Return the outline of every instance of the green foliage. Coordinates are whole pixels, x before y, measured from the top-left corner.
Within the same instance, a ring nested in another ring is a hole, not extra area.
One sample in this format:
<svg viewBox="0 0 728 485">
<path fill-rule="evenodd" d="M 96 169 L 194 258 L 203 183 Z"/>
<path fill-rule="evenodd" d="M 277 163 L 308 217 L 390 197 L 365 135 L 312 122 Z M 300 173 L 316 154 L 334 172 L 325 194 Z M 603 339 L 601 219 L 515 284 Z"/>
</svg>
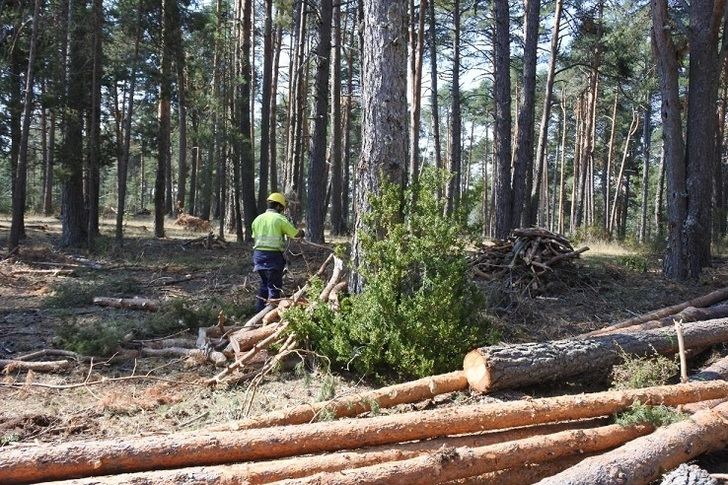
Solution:
<svg viewBox="0 0 728 485">
<path fill-rule="evenodd" d="M 83 355 L 98 356 L 105 356 L 113 354 L 125 337 L 136 329 L 137 324 L 134 320 L 123 318 L 115 319 L 111 318 L 100 321 L 82 322 L 76 319 L 66 320 L 56 326 L 55 332 L 61 347 Z"/>
<path fill-rule="evenodd" d="M 679 368 L 678 363 L 663 356 L 657 356 L 649 358 L 643 357 L 634 357 L 622 352 L 623 363 L 618 365 L 614 366 L 612 373 L 612 387 L 615 389 L 635 389 L 654 386 L 663 385 L 678 372 Z"/>
<path fill-rule="evenodd" d="M 657 427 L 673 424 L 684 420 L 688 418 L 686 414 L 679 412 L 672 408 L 662 405 L 652 406 L 643 404 L 638 401 L 632 405 L 625 411 L 615 416 L 615 423 L 624 427 L 642 424 L 651 424 Z"/>
<path fill-rule="evenodd" d="M 644 273 L 648 271 L 650 265 L 648 260 L 645 256 L 637 254 L 626 255 L 617 257 L 616 261 L 619 265 L 624 267 L 632 271 L 637 272 Z"/>
<path fill-rule="evenodd" d="M 95 296 L 125 297 L 137 295 L 143 293 L 145 289 L 138 281 L 132 278 L 112 278 L 105 280 L 94 280 L 88 281 L 66 280 L 52 285 L 53 292 L 45 300 L 46 306 L 52 308 L 67 308 L 91 305 Z"/>
<path fill-rule="evenodd" d="M 491 328 L 476 319 L 483 299 L 467 277 L 467 265 L 460 237 L 462 226 L 455 217 L 442 216 L 442 202 L 436 198 L 436 186 L 443 181 L 436 172 L 426 170 L 422 176 L 417 194 L 417 208 L 406 207 L 404 221 L 400 214 L 402 195 L 394 186 L 383 187 L 382 196 L 374 200 L 366 221 L 370 230 L 361 236 L 365 259 L 359 271 L 366 282 L 364 291 L 343 301 L 338 314 L 321 304 L 308 310 L 295 309 L 288 312 L 287 317 L 298 335 L 305 336 L 319 353 L 329 358 L 337 367 L 380 378 L 391 377 L 408 378 L 425 376 L 460 368 L 464 354 L 474 346 L 494 341 L 495 335 Z M 408 190 L 403 200 L 411 201 L 413 194 Z"/>
</svg>

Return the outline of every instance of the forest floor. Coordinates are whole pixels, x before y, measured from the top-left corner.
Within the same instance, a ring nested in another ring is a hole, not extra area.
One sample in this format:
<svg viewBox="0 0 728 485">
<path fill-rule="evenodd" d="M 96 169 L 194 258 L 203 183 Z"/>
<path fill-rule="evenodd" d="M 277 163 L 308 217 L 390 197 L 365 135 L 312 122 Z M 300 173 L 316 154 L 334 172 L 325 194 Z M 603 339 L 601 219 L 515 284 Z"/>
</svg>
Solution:
<svg viewBox="0 0 728 485">
<path fill-rule="evenodd" d="M 189 317 L 197 319 L 194 326 L 215 325 L 218 307 L 225 309 L 229 323 L 241 323 L 251 316 L 258 282 L 250 261 L 251 246 L 232 243 L 220 248 L 206 249 L 183 244 L 203 234 L 189 231 L 167 220 L 167 239 L 154 239 L 150 217 L 133 218 L 127 223 L 125 244 L 122 250 L 113 246 L 113 221 L 104 219 L 94 255 L 55 249 L 61 230 L 58 219 L 32 216 L 27 218 L 27 236 L 18 255 L 9 258 L 6 250 L 0 251 L 0 359 L 12 358 L 33 351 L 66 345 L 78 350 L 80 335 L 68 333 L 71 328 L 114 328 L 152 318 L 147 312 L 91 306 L 93 296 L 143 297 L 169 301 L 176 299 L 200 310 Z M 0 447 L 40 441 L 48 442 L 191 430 L 244 417 L 249 388 L 244 384 L 227 388 L 209 388 L 198 381 L 216 373 L 211 366 L 186 367 L 180 360 L 148 358 L 120 361 L 97 358 L 58 375 L 10 371 L 0 377 Z M 489 305 L 489 317 L 506 341 L 544 340 L 582 333 L 635 314 L 687 300 L 725 284 L 728 279 L 728 261 L 719 256 L 698 283 L 678 284 L 663 278 L 649 255 L 617 245 L 589 242 L 591 248 L 570 272 L 565 272 L 547 295 L 505 301 L 490 285 L 482 285 Z M 285 371 L 267 378 L 258 389 L 249 411 L 251 415 L 362 390 L 369 385 L 354 378 L 315 370 L 304 372 Z M 283 284 L 289 291 L 295 288 L 319 267 L 327 252 L 294 242 L 288 255 L 289 267 Z M 456 393 L 428 402 L 380 412 L 391 412 L 464 402 L 509 399 L 563 392 L 551 389 L 528 389 L 485 396 Z M 51 267 L 40 263 L 81 264 L 70 276 L 25 271 Z M 0 246 L 5 248 L 10 224 L 8 216 L 0 216 Z M 112 380 L 93 385 L 94 380 L 148 374 L 160 380 Z M 65 390 L 40 387 L 44 385 L 79 384 Z M 29 384 L 20 388 L 7 386 L 20 381 Z M 166 323 L 159 318 L 153 324 L 163 327 Z"/>
</svg>

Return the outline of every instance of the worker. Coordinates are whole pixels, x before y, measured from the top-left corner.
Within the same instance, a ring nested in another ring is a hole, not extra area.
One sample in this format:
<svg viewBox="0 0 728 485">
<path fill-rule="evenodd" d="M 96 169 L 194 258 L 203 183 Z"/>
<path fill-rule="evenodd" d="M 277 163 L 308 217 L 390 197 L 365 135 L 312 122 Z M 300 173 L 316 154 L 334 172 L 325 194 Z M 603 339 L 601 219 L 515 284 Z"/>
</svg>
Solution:
<svg viewBox="0 0 728 485">
<path fill-rule="evenodd" d="M 286 238 L 299 238 L 304 237 L 304 231 L 295 227 L 283 214 L 287 206 L 287 199 L 283 194 L 275 192 L 270 194 L 267 200 L 268 209 L 254 220 L 252 226 L 252 233 L 254 240 L 253 264 L 261 279 L 261 283 L 256 304 L 257 312 L 265 307 L 267 300 L 279 298 L 281 293 L 283 282 L 283 273 L 286 262 L 284 256 Z"/>
</svg>

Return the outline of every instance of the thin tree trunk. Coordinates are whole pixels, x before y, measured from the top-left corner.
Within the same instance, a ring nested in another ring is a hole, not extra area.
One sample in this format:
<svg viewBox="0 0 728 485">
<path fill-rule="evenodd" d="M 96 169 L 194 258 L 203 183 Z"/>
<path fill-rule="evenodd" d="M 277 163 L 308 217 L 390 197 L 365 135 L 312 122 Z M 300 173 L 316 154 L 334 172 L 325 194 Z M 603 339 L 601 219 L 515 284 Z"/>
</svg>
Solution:
<svg viewBox="0 0 728 485">
<path fill-rule="evenodd" d="M 651 94 L 648 97 L 645 109 L 643 123 L 643 140 L 642 144 L 643 154 L 642 185 L 641 216 L 640 223 L 639 242 L 644 243 L 649 235 L 648 226 L 648 215 L 649 175 L 649 169 L 651 150 L 651 137 L 652 133 L 651 114 L 652 116 Z"/>
<path fill-rule="evenodd" d="M 259 179 L 257 204 L 259 212 L 264 212 L 266 205 L 266 200 L 268 196 L 269 180 L 269 157 L 271 113 L 270 109 L 271 101 L 273 66 L 273 0 L 265 0 L 264 4 L 265 12 L 263 38 L 263 60 L 261 114 L 260 137 Z"/>
<path fill-rule="evenodd" d="M 171 100 L 171 68 L 172 46 L 171 3 L 176 0 L 164 0 L 161 7 L 162 32 L 161 67 L 160 88 L 158 138 L 158 159 L 155 183 L 155 236 L 161 238 L 165 236 L 164 224 L 165 206 L 165 192 L 168 162 L 170 155 L 170 140 L 171 112 L 170 108 Z"/>
<path fill-rule="evenodd" d="M 30 124 L 33 107 L 33 89 L 37 46 L 38 26 L 41 8 L 42 0 L 35 0 L 30 35 L 28 60 L 23 103 L 23 117 L 17 167 L 12 202 L 12 216 L 9 240 L 9 249 L 13 251 L 19 244 L 20 238 L 24 231 L 24 218 L 27 174 L 28 160 L 28 151 Z"/>
<path fill-rule="evenodd" d="M 251 93 L 251 80 L 252 74 L 250 60 L 251 48 L 250 39 L 252 4 L 253 0 L 242 0 L 242 12 L 240 39 L 240 71 L 238 88 L 240 118 L 239 123 L 240 150 L 241 188 L 246 241 L 252 241 L 252 223 L 257 215 L 255 188 L 253 151 L 250 137 L 251 129 L 250 99 Z"/>
<path fill-rule="evenodd" d="M 655 197 L 654 216 L 656 230 L 661 237 L 664 233 L 662 208 L 665 180 L 665 167 L 664 150 L 661 150 L 657 186 Z"/>
<path fill-rule="evenodd" d="M 178 7 L 175 6 L 174 19 L 175 24 L 174 29 L 177 79 L 179 136 L 178 147 L 178 175 L 175 213 L 183 213 L 186 194 L 187 174 L 188 170 L 187 155 L 187 112 L 186 77 L 185 73 L 186 63 L 182 32 L 181 20 Z"/>
<path fill-rule="evenodd" d="M 435 168 L 440 171 L 443 167 L 441 155 L 440 121 L 439 114 L 438 85 L 437 39 L 435 11 L 434 0 L 429 1 L 429 20 L 430 75 L 431 93 L 430 106 L 432 114 L 433 139 L 434 147 Z M 438 185 L 438 200 L 442 197 L 441 191 Z"/>
<path fill-rule="evenodd" d="M 282 27 L 277 25 L 274 40 L 274 49 L 273 72 L 270 105 L 269 152 L 270 192 L 278 192 L 278 182 L 277 141 L 277 115 L 278 109 L 277 102 L 280 54 L 282 47 Z"/>
<path fill-rule="evenodd" d="M 610 225 L 610 216 L 611 178 L 612 164 L 614 149 L 614 145 L 616 129 L 616 121 L 618 101 L 618 89 L 615 94 L 611 120 L 611 129 L 609 141 L 607 149 L 607 158 L 604 176 L 603 175 L 604 187 L 604 228 L 608 233 Z"/>
<path fill-rule="evenodd" d="M 103 74 L 102 69 L 103 56 L 102 52 L 103 24 L 103 11 L 102 0 L 93 0 L 92 5 L 93 28 L 92 43 L 92 65 L 90 119 L 90 125 L 88 129 L 89 137 L 88 182 L 88 193 L 87 246 L 89 250 L 93 250 L 95 237 L 99 234 L 99 205 L 101 149 L 101 83 Z"/>
<path fill-rule="evenodd" d="M 123 244 L 123 224 L 126 200 L 128 168 L 130 156 L 131 130 L 133 117 L 134 99 L 137 75 L 137 66 L 139 59 L 139 49 L 142 33 L 141 21 L 142 15 L 142 2 L 140 0 L 137 5 L 137 19 L 133 58 L 130 70 L 129 92 L 128 97 L 129 100 L 124 119 L 123 137 L 123 144 L 117 166 L 117 208 L 115 232 L 115 239 L 118 244 Z"/>
<path fill-rule="evenodd" d="M 618 205 L 617 203 L 619 198 L 622 182 L 629 153 L 631 139 L 638 129 L 639 123 L 639 118 L 637 112 L 633 110 L 632 118 L 626 139 L 625 139 L 621 163 L 615 184 L 615 188 L 614 199 L 612 205 L 612 211 L 610 215 L 608 231 L 611 237 L 613 233 L 616 223 Z M 624 204 L 627 204 L 627 198 L 625 195 Z"/>
<path fill-rule="evenodd" d="M 447 214 L 451 214 L 458 209 L 460 201 L 460 189 L 462 173 L 462 161 L 461 132 L 462 128 L 460 86 L 460 0 L 453 0 L 453 29 L 454 33 L 453 44 L 453 57 L 452 76 L 450 118 L 449 145 L 448 155 L 449 167 L 449 182 L 446 188 L 446 197 L 447 201 L 446 210 Z"/>
<path fill-rule="evenodd" d="M 555 8 L 550 49 L 550 56 L 548 68 L 542 114 L 536 153 L 536 172 L 534 178 L 536 183 L 531 192 L 530 211 L 525 225 L 530 226 L 537 222 L 540 226 L 543 222 L 543 207 L 548 206 L 548 198 L 544 199 L 541 196 L 541 185 L 544 178 L 541 173 L 548 172 L 548 167 L 545 168 L 545 156 L 552 103 L 553 88 L 560 36 L 559 35 L 563 0 L 557 0 Z"/>
<path fill-rule="evenodd" d="M 495 236 L 500 239 L 504 239 L 509 233 L 512 226 L 511 159 L 511 93 L 510 70 L 510 31 L 509 2 L 505 0 L 494 0 L 495 20 L 494 59 L 495 65 L 495 129 L 496 133 L 495 142 L 495 148 L 498 171 L 494 186 L 495 198 Z"/>
<path fill-rule="evenodd" d="M 564 224 L 565 220 L 565 189 L 566 145 L 566 137 L 568 125 L 565 94 L 562 88 L 561 101 L 562 124 L 561 147 L 560 174 L 559 180 L 558 213 L 558 233 L 563 234 L 565 226 Z"/>
<path fill-rule="evenodd" d="M 341 46 L 342 39 L 341 28 L 341 6 L 336 4 L 333 8 L 333 46 L 331 68 L 331 114 L 332 132 L 330 149 L 329 153 L 330 159 L 331 183 L 331 207 L 330 218 L 332 235 L 339 235 L 343 233 L 344 227 L 342 216 L 343 181 L 342 166 L 341 135 L 342 135 L 341 116 Z"/>
<path fill-rule="evenodd" d="M 413 57 L 414 67 L 412 79 L 411 94 L 412 104 L 410 112 L 410 133 L 409 156 L 409 166 L 410 182 L 415 186 L 418 182 L 420 167 L 420 152 L 419 148 L 420 128 L 421 107 L 422 97 L 421 87 L 423 74 L 424 42 L 425 32 L 425 18 L 427 14 L 428 4 L 428 0 L 420 0 L 417 20 L 418 20 L 416 37 L 415 41 L 411 46 Z"/>
</svg>

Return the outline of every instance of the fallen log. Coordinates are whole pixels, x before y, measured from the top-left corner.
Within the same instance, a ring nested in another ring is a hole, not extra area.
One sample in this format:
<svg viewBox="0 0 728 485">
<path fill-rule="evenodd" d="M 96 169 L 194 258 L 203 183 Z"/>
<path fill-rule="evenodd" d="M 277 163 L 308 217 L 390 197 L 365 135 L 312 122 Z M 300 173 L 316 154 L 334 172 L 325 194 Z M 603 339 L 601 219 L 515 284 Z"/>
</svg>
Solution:
<svg viewBox="0 0 728 485">
<path fill-rule="evenodd" d="M 166 357 L 187 358 L 192 359 L 197 362 L 203 362 L 208 361 L 212 363 L 217 367 L 224 367 L 227 363 L 227 358 L 223 353 L 214 351 L 208 353 L 203 350 L 194 348 L 194 349 L 189 348 L 173 347 L 153 348 L 143 347 L 140 351 L 140 355 L 144 357 Z"/>
<path fill-rule="evenodd" d="M 258 416 L 228 423 L 210 428 L 209 431 L 232 431 L 283 425 L 302 424 L 315 420 L 318 415 L 325 411 L 327 416 L 342 417 L 352 417 L 370 411 L 374 405 L 380 408 L 390 408 L 400 404 L 420 402 L 438 395 L 467 389 L 468 384 L 463 371 L 457 371 L 451 373 L 428 377 L 413 381 L 341 397 L 327 401 L 300 405 L 287 409 L 268 413 Z"/>
<path fill-rule="evenodd" d="M 120 298 L 98 297 L 93 297 L 93 303 L 100 306 L 105 306 L 117 308 L 144 310 L 154 312 L 158 311 L 160 305 L 159 301 L 142 298 Z"/>
<path fill-rule="evenodd" d="M 499 470 L 521 466 L 525 463 L 537 463 L 569 456 L 606 450 L 652 432 L 654 428 L 649 425 L 641 425 L 625 427 L 618 425 L 610 425 L 594 429 L 561 431 L 557 433 L 480 447 L 443 448 L 432 454 L 404 460 L 335 472 L 325 472 L 301 479 L 280 481 L 279 485 L 306 484 L 368 485 L 388 483 L 405 483 L 409 485 L 427 485 L 461 479 Z"/>
<path fill-rule="evenodd" d="M 55 482 L 55 485 L 89 485 L 99 483 L 108 485 L 123 484 L 146 485 L 168 485 L 197 483 L 216 484 L 237 484 L 244 483 L 252 485 L 268 483 L 275 481 L 305 477 L 322 472 L 329 472 L 406 459 L 437 451 L 443 447 L 479 447 L 567 430 L 582 429 L 604 425 L 603 419 L 534 426 L 490 433 L 438 439 L 393 445 L 386 445 L 328 454 L 295 457 L 270 461 L 166 470 L 115 475 L 64 482 Z M 566 469 L 573 461 L 553 473 Z"/>
<path fill-rule="evenodd" d="M 62 276 L 71 276 L 75 274 L 75 270 L 71 269 L 19 269 L 11 272 L 11 275 L 38 274 L 36 275 Z"/>
<path fill-rule="evenodd" d="M 464 369 L 471 388 L 481 392 L 538 384 L 602 370 L 621 362 L 623 354 L 642 356 L 656 354 L 671 354 L 677 351 L 678 344 L 671 327 L 645 331 L 599 336 L 588 339 L 569 339 L 546 342 L 488 346 L 468 352 L 464 360 Z M 691 349 L 704 347 L 728 341 L 728 318 L 692 323 L 684 327 L 685 348 Z"/>
<path fill-rule="evenodd" d="M 30 370 L 40 372 L 61 372 L 67 369 L 71 366 L 71 361 L 67 360 L 47 361 L 31 361 L 7 359 L 0 359 L 0 369 L 2 369 L 5 374 L 18 370 Z"/>
<path fill-rule="evenodd" d="M 532 484 L 544 478 L 551 476 L 575 465 L 586 458 L 594 455 L 585 453 L 542 463 L 530 464 L 525 464 L 512 468 L 506 469 L 448 482 L 447 485 L 517 485 Z"/>
<path fill-rule="evenodd" d="M 717 380 L 728 380 L 728 356 L 720 359 L 704 369 L 690 377 L 690 382 Z M 680 406 L 680 410 L 689 414 L 693 414 L 701 410 L 712 408 L 726 401 L 728 396 L 712 400 L 686 404 L 687 405 Z"/>
<path fill-rule="evenodd" d="M 251 349 L 259 342 L 264 340 L 275 333 L 280 328 L 280 324 L 277 323 L 257 328 L 245 328 L 230 335 L 230 342 L 227 347 L 222 352 L 230 357 L 237 353 L 247 351 Z"/>
<path fill-rule="evenodd" d="M 728 303 L 706 308 L 689 307 L 676 314 L 667 316 L 660 319 L 650 321 L 634 325 L 625 328 L 606 330 L 604 329 L 582 335 L 587 337 L 611 334 L 615 333 L 639 331 L 665 327 L 672 325 L 674 321 L 691 322 L 728 317 Z"/>
<path fill-rule="evenodd" d="M 695 308 L 707 307 L 721 302 L 728 299 L 728 286 L 699 297 L 694 298 L 685 302 L 667 307 L 658 309 L 645 314 L 633 317 L 584 335 L 589 336 L 604 333 L 608 333 L 613 330 L 624 328 L 639 324 L 653 320 L 658 320 L 662 318 L 677 314 L 689 307 L 697 307 Z"/>
<path fill-rule="evenodd" d="M 603 455 L 591 457 L 557 475 L 542 480 L 539 484 L 545 485 L 608 484 L 648 484 L 667 471 L 704 453 L 724 448 L 728 445 L 728 402 L 712 409 L 701 411 L 686 420 L 659 429 L 649 436 L 642 437 Z"/>
<path fill-rule="evenodd" d="M 508 428 L 605 416 L 624 410 L 634 403 L 675 405 L 728 396 L 728 381 L 711 381 L 640 389 L 489 404 L 480 404 L 450 408 L 446 414 L 437 409 L 374 417 L 363 420 L 325 422 L 230 432 L 190 432 L 97 441 L 66 442 L 0 450 L 0 475 L 6 483 L 22 483 L 193 466 L 213 465 L 357 448 Z"/>
</svg>

